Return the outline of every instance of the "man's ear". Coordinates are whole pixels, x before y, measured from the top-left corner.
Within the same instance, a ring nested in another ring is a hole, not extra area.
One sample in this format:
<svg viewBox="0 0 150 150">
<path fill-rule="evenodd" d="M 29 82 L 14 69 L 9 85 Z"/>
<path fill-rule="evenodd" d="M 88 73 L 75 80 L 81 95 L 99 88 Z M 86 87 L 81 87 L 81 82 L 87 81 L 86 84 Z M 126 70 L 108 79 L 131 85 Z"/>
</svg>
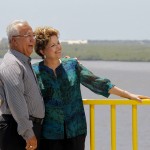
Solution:
<svg viewBox="0 0 150 150">
<path fill-rule="evenodd" d="M 18 44 L 16 38 L 11 38 L 10 43 L 11 44 L 17 46 Z"/>
</svg>

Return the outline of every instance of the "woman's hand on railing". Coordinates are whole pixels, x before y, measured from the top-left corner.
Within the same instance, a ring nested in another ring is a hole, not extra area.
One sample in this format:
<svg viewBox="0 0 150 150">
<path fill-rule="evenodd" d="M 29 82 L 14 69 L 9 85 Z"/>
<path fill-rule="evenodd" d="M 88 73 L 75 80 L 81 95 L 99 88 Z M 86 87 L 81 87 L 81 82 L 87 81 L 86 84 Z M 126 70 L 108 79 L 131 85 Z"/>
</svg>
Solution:
<svg viewBox="0 0 150 150">
<path fill-rule="evenodd" d="M 121 97 L 126 98 L 133 100 L 138 100 L 136 101 L 142 102 L 142 99 L 150 99 L 150 97 L 147 96 L 134 94 L 127 91 L 121 89 L 115 86 L 109 90 L 109 93 L 112 94 L 117 95 Z"/>
<path fill-rule="evenodd" d="M 128 92 L 130 97 L 129 99 L 141 101 L 139 102 L 142 102 L 142 99 L 150 99 L 150 97 L 142 95 L 138 95 L 134 94 Z"/>
</svg>

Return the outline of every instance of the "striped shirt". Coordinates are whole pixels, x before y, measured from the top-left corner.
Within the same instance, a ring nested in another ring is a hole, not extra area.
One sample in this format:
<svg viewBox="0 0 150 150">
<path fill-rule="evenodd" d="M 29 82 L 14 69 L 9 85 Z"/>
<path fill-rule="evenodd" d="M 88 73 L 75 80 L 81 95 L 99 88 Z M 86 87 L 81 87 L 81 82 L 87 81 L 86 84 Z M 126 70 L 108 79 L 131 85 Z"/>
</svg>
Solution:
<svg viewBox="0 0 150 150">
<path fill-rule="evenodd" d="M 18 132 L 24 139 L 28 139 L 35 135 L 32 129 L 33 125 L 31 120 L 29 120 L 29 115 L 34 116 L 32 117 L 43 118 L 44 116 L 44 105 L 42 97 L 36 80 L 35 76 L 31 67 L 30 58 L 15 50 L 9 50 L 5 55 L 0 66 L 0 92 L 1 98 L 3 102 L 0 108 L 0 114 L 12 114 L 18 125 Z"/>
</svg>

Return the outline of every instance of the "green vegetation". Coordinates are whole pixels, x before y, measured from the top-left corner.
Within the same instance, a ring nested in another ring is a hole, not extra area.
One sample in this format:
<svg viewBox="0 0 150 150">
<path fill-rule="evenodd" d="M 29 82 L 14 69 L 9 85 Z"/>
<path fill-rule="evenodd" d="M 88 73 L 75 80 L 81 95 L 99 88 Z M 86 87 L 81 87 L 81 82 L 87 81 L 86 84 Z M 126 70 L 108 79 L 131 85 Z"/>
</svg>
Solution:
<svg viewBox="0 0 150 150">
<path fill-rule="evenodd" d="M 148 41 L 99 41 L 97 42 L 89 42 L 86 44 L 73 44 L 71 45 L 66 43 L 62 43 L 63 51 L 63 56 L 65 56 L 67 55 L 71 57 L 76 57 L 80 60 L 96 60 L 115 61 L 150 61 L 150 42 Z M 3 57 L 4 53 L 6 53 L 6 50 L 0 50 L 0 57 Z M 34 58 L 40 58 L 37 54 L 33 53 L 31 57 Z"/>
<path fill-rule="evenodd" d="M 64 44 L 63 47 L 63 56 L 69 55 L 71 57 L 76 57 L 81 60 L 96 60 L 115 61 L 150 61 L 150 43 L 145 44 L 139 43 L 120 43 L 116 42 L 118 43 L 104 43 L 92 44 L 74 45 L 68 45 Z"/>
</svg>

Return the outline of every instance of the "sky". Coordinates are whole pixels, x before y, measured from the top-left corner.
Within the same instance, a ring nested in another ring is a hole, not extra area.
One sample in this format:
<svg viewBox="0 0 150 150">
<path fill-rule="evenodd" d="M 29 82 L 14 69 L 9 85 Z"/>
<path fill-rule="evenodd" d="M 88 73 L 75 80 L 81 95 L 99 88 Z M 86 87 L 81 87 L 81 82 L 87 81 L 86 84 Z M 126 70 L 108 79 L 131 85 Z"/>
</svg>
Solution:
<svg viewBox="0 0 150 150">
<path fill-rule="evenodd" d="M 52 0 L 6 0 L 0 0 L 0 38 L 6 37 L 6 28 L 8 24 L 12 21 L 16 19 L 22 19 L 27 20 L 34 30 L 37 26 L 52 26 L 60 31 L 60 39 L 63 40 L 150 40 L 150 0 Z"/>
</svg>

